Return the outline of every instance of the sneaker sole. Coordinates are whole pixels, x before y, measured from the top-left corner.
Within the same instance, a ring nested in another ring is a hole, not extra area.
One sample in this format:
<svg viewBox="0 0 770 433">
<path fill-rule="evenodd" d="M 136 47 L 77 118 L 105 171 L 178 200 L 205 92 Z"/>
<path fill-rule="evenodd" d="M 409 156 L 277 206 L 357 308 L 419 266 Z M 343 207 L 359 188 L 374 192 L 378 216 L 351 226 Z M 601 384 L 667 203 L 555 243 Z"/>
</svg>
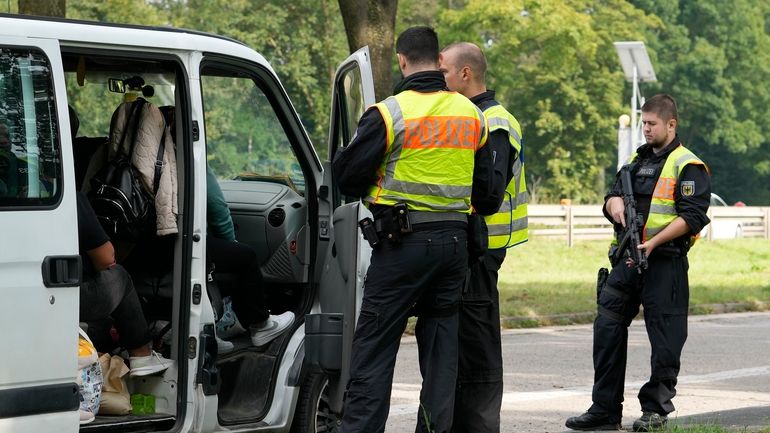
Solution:
<svg viewBox="0 0 770 433">
<path fill-rule="evenodd" d="M 156 366 L 146 367 L 140 367 L 135 369 L 131 369 L 129 373 L 129 377 L 137 377 L 146 376 L 162 372 L 168 369 L 171 366 L 157 365 Z"/>
<path fill-rule="evenodd" d="M 256 336 L 251 337 L 252 344 L 257 347 L 265 345 L 273 340 L 286 330 L 293 324 L 293 319 L 292 321 L 283 326 L 279 326 L 263 334 Z"/>
</svg>

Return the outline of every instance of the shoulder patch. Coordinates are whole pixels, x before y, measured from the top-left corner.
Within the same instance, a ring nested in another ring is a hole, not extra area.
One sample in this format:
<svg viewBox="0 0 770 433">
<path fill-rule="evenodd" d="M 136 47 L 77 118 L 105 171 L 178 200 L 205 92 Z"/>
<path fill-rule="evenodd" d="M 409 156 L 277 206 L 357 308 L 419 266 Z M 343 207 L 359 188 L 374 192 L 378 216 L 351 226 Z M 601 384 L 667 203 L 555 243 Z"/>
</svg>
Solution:
<svg viewBox="0 0 770 433">
<path fill-rule="evenodd" d="M 681 195 L 684 196 L 690 196 L 694 195 L 695 191 L 695 182 L 693 181 L 682 181 L 681 184 Z"/>
</svg>

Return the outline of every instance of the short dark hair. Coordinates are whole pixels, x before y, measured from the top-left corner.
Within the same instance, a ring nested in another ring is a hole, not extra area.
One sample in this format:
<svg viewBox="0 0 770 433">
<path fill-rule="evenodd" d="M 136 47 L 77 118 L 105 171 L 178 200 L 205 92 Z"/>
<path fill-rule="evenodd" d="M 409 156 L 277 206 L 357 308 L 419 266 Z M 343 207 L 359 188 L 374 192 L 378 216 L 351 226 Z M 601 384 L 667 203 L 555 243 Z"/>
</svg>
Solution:
<svg viewBox="0 0 770 433">
<path fill-rule="evenodd" d="M 439 45 L 437 35 L 433 28 L 425 26 L 418 26 L 412 27 L 402 32 L 399 36 L 396 43 L 396 52 L 405 56 L 409 62 L 415 64 L 438 63 Z"/>
<path fill-rule="evenodd" d="M 475 74 L 476 82 L 485 83 L 485 79 L 487 68 L 487 64 L 485 55 L 478 45 L 468 42 L 457 42 L 445 47 L 442 51 L 442 53 L 451 50 L 456 50 L 456 66 L 461 68 L 467 65 Z"/>
<path fill-rule="evenodd" d="M 646 100 L 642 107 L 641 111 L 655 114 L 663 120 L 666 121 L 673 119 L 678 122 L 678 115 L 677 104 L 673 97 L 667 94 L 658 94 Z"/>
</svg>

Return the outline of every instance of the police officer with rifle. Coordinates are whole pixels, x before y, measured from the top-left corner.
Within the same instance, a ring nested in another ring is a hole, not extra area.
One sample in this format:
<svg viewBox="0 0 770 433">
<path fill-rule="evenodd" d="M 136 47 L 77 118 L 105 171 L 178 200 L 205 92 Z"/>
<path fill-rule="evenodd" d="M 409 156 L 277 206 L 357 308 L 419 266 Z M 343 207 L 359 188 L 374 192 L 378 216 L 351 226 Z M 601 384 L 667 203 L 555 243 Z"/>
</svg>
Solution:
<svg viewBox="0 0 770 433">
<path fill-rule="evenodd" d="M 676 131 L 678 120 L 676 104 L 672 96 L 661 94 L 648 99 L 642 107 L 643 131 L 646 141 L 632 157 L 629 165 L 622 168 L 611 191 L 605 199 L 604 214 L 615 226 L 620 242 L 612 242 L 615 248 L 611 251 L 612 271 L 600 270 L 597 288 L 598 313 L 594 323 L 593 358 L 595 372 L 592 396 L 593 403 L 586 413 L 567 419 L 566 426 L 575 430 L 616 430 L 621 428 L 622 409 L 628 338 L 628 327 L 643 304 L 645 325 L 651 345 L 651 376 L 638 393 L 643 415 L 633 423 L 633 431 L 657 431 L 665 426 L 668 414 L 674 411 L 673 399 L 680 366 L 681 352 L 687 336 L 687 320 L 689 297 L 687 252 L 709 220 L 706 214 L 710 199 L 710 178 L 708 167 L 681 143 Z"/>
</svg>

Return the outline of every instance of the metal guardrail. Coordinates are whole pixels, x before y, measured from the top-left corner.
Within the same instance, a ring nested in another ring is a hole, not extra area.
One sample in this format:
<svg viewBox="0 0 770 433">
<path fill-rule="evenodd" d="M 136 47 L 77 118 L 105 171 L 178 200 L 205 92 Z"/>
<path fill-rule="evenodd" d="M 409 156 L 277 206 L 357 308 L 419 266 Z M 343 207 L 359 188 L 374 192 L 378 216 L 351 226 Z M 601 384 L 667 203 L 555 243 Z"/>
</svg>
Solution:
<svg viewBox="0 0 770 433">
<path fill-rule="evenodd" d="M 602 213 L 601 205 L 530 205 L 528 209 L 530 234 L 536 237 L 565 238 L 570 248 L 576 240 L 601 239 L 611 240 L 612 236 L 612 226 Z M 714 225 L 728 223 L 741 226 L 739 236 L 770 239 L 770 207 L 709 207 L 709 217 Z M 709 229 L 706 238 L 712 240 L 715 230 Z"/>
</svg>

